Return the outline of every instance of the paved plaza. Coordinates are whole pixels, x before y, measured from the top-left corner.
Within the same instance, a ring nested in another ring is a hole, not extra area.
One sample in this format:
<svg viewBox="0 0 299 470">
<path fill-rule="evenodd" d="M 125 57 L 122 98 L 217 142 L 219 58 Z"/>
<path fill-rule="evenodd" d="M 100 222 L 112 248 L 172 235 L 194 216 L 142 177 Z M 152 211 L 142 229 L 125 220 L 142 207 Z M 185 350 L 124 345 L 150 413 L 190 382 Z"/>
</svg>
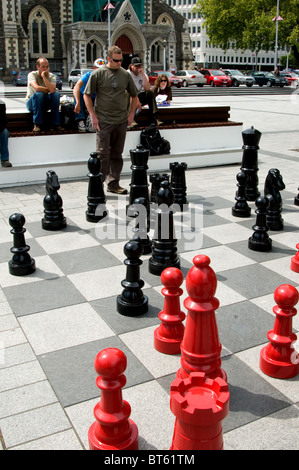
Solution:
<svg viewBox="0 0 299 470">
<path fill-rule="evenodd" d="M 148 272 L 148 255 L 142 257 L 141 277 L 145 282 L 144 291 L 149 299 L 149 312 L 131 319 L 116 312 L 116 296 L 122 292 L 121 282 L 125 276 L 123 247 L 128 238 L 101 239 L 96 225 L 85 220 L 88 181 L 86 177 L 79 181 L 61 182 L 60 192 L 68 228 L 57 232 L 47 232 L 41 228 L 45 184 L 0 189 L 0 450 L 88 450 L 88 429 L 94 421 L 93 409 L 99 400 L 100 392 L 95 383 L 96 375 L 93 364 L 96 354 L 107 347 L 120 348 L 127 356 L 126 385 L 122 394 L 132 407 L 131 417 L 139 429 L 139 448 L 150 452 L 167 451 L 171 444 L 175 419 L 169 408 L 169 388 L 180 365 L 180 355 L 169 356 L 160 353 L 153 348 L 153 334 L 160 322 L 158 316 L 164 302 L 160 278 Z M 289 269 L 299 241 L 299 207 L 293 204 L 299 185 L 298 159 L 299 153 L 299 94 L 263 96 L 176 97 L 174 105 L 214 106 L 227 105 L 231 106 L 231 120 L 243 123 L 244 130 L 253 126 L 262 133 L 259 154 L 259 190 L 263 192 L 264 181 L 269 168 L 279 168 L 286 187 L 282 193 L 284 228 L 282 232 L 269 232 L 273 246 L 270 253 L 254 252 L 247 247 L 255 220 L 255 204 L 251 202 L 251 217 L 244 219 L 233 217 L 230 210 L 235 203 L 236 179 L 241 164 L 187 170 L 186 175 L 189 208 L 201 207 L 203 214 L 203 234 L 198 247 L 178 239 L 181 268 L 185 279 L 195 254 L 207 254 L 218 280 L 216 295 L 220 302 L 216 316 L 222 350 L 222 367 L 227 373 L 230 396 L 230 411 L 223 424 L 225 450 L 299 449 L 299 376 L 286 380 L 274 379 L 263 374 L 259 368 L 260 349 L 267 344 L 267 333 L 275 323 L 273 291 L 280 285 L 288 283 L 299 289 L 299 275 Z M 17 212 L 25 216 L 26 240 L 37 267 L 35 274 L 19 277 L 9 275 L 8 262 L 11 258 L 12 237 L 8 220 L 10 215 Z M 114 211 L 115 220 L 122 220 L 127 202 L 126 196 L 117 197 L 109 194 L 106 201 Z M 7 102 L 8 109 L 22 107 L 22 101 L 10 98 Z M 299 314 L 293 318 L 294 333 L 299 333 Z M 124 176 L 121 184 L 129 189 L 130 177 Z M 181 306 L 188 294 L 184 282 Z"/>
</svg>

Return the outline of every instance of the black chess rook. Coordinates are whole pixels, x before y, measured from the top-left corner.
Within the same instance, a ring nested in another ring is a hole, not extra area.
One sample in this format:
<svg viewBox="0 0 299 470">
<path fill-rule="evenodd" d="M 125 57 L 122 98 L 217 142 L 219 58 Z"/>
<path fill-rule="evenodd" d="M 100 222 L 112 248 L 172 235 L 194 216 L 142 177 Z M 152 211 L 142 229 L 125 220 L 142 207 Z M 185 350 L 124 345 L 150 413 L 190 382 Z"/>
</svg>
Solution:
<svg viewBox="0 0 299 470">
<path fill-rule="evenodd" d="M 97 152 L 92 152 L 88 161 L 88 166 L 89 172 L 88 174 L 89 182 L 88 186 L 87 203 L 86 220 L 90 222 L 97 222 L 101 220 L 106 217 L 108 213 L 106 209 L 106 200 L 103 187 L 101 168 L 101 163 L 97 156 Z"/>
<path fill-rule="evenodd" d="M 12 259 L 8 262 L 9 268 L 9 273 L 15 276 L 22 276 L 26 275 L 31 274 L 36 270 L 35 260 L 29 255 L 30 247 L 26 243 L 25 239 L 25 235 L 26 229 L 24 228 L 25 222 L 25 218 L 21 213 L 16 213 L 11 215 L 9 219 L 9 223 L 12 228 L 10 232 L 13 236 L 13 246 L 10 250 L 13 255 Z"/>
<path fill-rule="evenodd" d="M 44 209 L 44 217 L 42 220 L 42 228 L 46 230 L 53 231 L 62 229 L 66 228 L 67 224 L 66 219 L 63 213 L 63 202 L 61 197 L 58 193 L 60 186 L 57 174 L 53 170 L 49 170 L 46 174 L 46 194 L 43 201 Z"/>
<path fill-rule="evenodd" d="M 247 178 L 246 183 L 246 197 L 248 201 L 255 201 L 260 195 L 258 188 L 258 169 L 258 158 L 259 142 L 261 137 L 261 133 L 252 126 L 251 128 L 246 130 L 242 132 L 243 146 L 242 145 L 243 153 L 241 168 L 241 171 L 246 174 Z"/>
<path fill-rule="evenodd" d="M 172 162 L 169 166 L 171 171 L 171 179 L 170 184 L 172 189 L 174 193 L 174 203 L 179 205 L 181 210 L 184 210 L 188 204 L 186 192 L 187 191 L 186 182 L 186 178 L 185 173 L 187 169 L 187 165 L 185 162 L 181 163 L 176 162 Z"/>
<path fill-rule="evenodd" d="M 175 267 L 180 269 L 180 259 L 177 253 L 177 240 L 175 237 L 175 231 L 173 215 L 174 214 L 173 209 L 174 195 L 169 182 L 165 180 L 161 182 L 161 186 L 157 194 L 158 205 L 155 232 L 152 241 L 152 255 L 149 260 L 149 273 L 160 276 L 163 270 L 169 267 Z"/>
<path fill-rule="evenodd" d="M 144 295 L 142 289 L 144 285 L 144 281 L 140 277 L 140 266 L 142 262 L 140 258 L 142 254 L 142 247 L 138 240 L 131 240 L 124 245 L 124 253 L 127 257 L 124 262 L 126 269 L 126 278 L 121 283 L 123 290 L 121 294 L 117 298 L 117 312 L 125 316 L 138 316 L 144 314 L 148 311 L 148 297 Z"/>
</svg>

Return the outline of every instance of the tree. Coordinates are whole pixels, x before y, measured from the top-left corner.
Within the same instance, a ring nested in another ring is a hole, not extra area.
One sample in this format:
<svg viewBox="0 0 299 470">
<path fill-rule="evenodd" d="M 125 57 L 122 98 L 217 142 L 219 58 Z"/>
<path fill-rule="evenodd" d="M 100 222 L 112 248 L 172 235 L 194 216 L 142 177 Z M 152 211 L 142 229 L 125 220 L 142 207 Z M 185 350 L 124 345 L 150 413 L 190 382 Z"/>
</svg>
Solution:
<svg viewBox="0 0 299 470">
<path fill-rule="evenodd" d="M 200 12 L 205 20 L 204 23 L 211 42 L 215 44 L 227 51 L 230 42 L 234 42 L 234 49 L 258 51 L 262 49 L 267 51 L 275 49 L 276 23 L 273 19 L 277 14 L 277 0 L 198 0 L 193 10 Z M 280 46 L 287 46 L 291 47 L 295 58 L 299 61 L 299 0 L 280 0 L 279 14 L 284 20 L 279 22 L 279 33 L 278 37 Z"/>
</svg>

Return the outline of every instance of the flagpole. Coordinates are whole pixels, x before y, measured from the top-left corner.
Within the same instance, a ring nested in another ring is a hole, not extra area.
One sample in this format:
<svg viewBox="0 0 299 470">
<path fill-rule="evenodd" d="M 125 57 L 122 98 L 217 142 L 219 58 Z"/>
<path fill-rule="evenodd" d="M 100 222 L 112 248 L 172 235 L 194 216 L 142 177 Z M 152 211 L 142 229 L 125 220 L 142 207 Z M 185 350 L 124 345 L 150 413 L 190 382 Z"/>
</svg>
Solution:
<svg viewBox="0 0 299 470">
<path fill-rule="evenodd" d="M 277 8 L 276 25 L 276 31 L 275 48 L 275 61 L 274 70 L 276 70 L 278 62 L 278 30 L 279 12 L 279 0 L 277 0 Z"/>
<path fill-rule="evenodd" d="M 107 4 L 104 8 L 104 10 L 108 10 L 108 50 L 111 46 L 111 29 L 110 14 L 110 10 L 115 8 L 108 0 Z"/>
</svg>

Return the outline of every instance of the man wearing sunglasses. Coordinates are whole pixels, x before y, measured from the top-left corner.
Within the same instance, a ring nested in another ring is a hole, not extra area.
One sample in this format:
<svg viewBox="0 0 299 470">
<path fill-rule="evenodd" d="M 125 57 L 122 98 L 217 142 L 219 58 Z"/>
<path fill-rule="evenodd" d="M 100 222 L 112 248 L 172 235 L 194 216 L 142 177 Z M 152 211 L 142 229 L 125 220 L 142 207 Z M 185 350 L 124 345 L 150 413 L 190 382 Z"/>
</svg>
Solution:
<svg viewBox="0 0 299 470">
<path fill-rule="evenodd" d="M 117 194 L 127 194 L 127 190 L 121 187 L 119 183 L 123 164 L 122 154 L 126 136 L 127 126 L 132 123 L 137 105 L 137 91 L 131 76 L 122 67 L 122 50 L 116 46 L 112 46 L 108 51 L 107 64 L 93 71 L 90 76 L 84 92 L 84 100 L 94 129 L 96 129 L 96 151 L 101 162 L 101 172 L 103 175 L 103 183 L 106 179 L 107 187 L 107 191 Z M 131 106 L 128 113 L 127 96 L 127 92 L 131 98 Z M 94 105 L 92 99 L 92 94 L 96 94 Z"/>
<path fill-rule="evenodd" d="M 134 57 L 131 61 L 128 71 L 132 77 L 138 92 L 138 102 L 137 109 L 140 111 L 144 105 L 148 105 L 150 114 L 150 124 L 153 123 L 157 125 L 161 125 L 163 123 L 157 119 L 158 110 L 155 98 L 151 90 L 151 86 L 142 66 L 143 65 L 141 59 L 138 57 Z M 136 127 L 138 125 L 134 120 L 129 127 L 130 128 Z"/>
</svg>

